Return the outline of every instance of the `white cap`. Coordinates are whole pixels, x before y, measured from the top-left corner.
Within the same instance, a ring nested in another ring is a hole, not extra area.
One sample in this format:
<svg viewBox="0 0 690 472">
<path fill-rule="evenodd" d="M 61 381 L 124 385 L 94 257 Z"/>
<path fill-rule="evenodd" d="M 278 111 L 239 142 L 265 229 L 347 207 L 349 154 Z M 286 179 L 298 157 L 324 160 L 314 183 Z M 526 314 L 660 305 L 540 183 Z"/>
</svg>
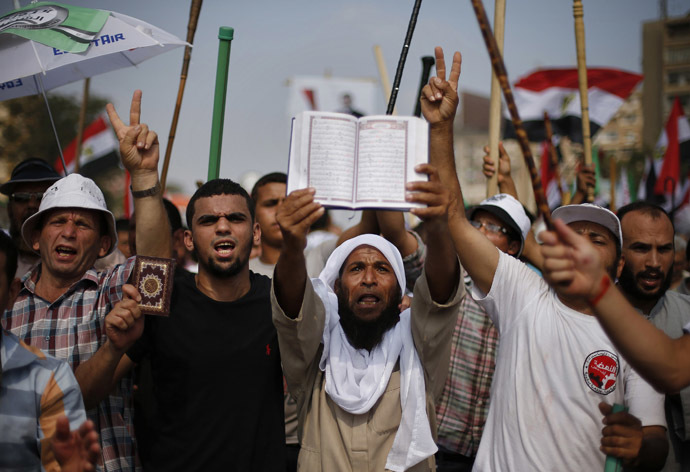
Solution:
<svg viewBox="0 0 690 472">
<path fill-rule="evenodd" d="M 618 240 L 619 245 L 622 246 L 622 234 L 620 222 L 617 216 L 609 210 L 600 206 L 588 203 L 562 206 L 553 211 L 552 217 L 562 219 L 564 223 L 568 224 L 579 221 L 589 221 L 600 225 L 608 229 Z"/>
<path fill-rule="evenodd" d="M 470 218 L 472 218 L 476 211 L 481 210 L 489 212 L 498 218 L 508 226 L 516 233 L 520 235 L 521 241 L 520 248 L 515 257 L 519 257 L 523 251 L 525 239 L 531 227 L 531 223 L 521 203 L 516 199 L 508 194 L 501 193 L 488 198 L 472 209 L 470 213 Z"/>
<path fill-rule="evenodd" d="M 22 236 L 28 246 L 32 248 L 31 236 L 36 226 L 40 223 L 42 214 L 49 210 L 56 208 L 74 208 L 92 210 L 103 212 L 108 228 L 108 234 L 111 239 L 111 245 L 106 255 L 110 254 L 117 246 L 117 233 L 115 229 L 115 219 L 112 213 L 108 210 L 103 194 L 94 181 L 79 174 L 71 174 L 56 182 L 45 191 L 39 207 L 39 211 L 27 219 L 22 226 Z"/>
</svg>

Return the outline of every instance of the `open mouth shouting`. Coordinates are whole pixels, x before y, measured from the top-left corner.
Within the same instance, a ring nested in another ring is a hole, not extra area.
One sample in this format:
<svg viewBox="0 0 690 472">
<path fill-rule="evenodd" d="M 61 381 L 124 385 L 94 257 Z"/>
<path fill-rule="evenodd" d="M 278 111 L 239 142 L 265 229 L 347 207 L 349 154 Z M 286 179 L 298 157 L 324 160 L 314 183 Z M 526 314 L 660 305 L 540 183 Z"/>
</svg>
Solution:
<svg viewBox="0 0 690 472">
<path fill-rule="evenodd" d="M 233 253 L 237 243 L 233 240 L 229 240 L 225 239 L 227 240 L 222 240 L 215 243 L 213 247 L 217 255 L 221 258 L 226 258 L 230 257 Z"/>
<path fill-rule="evenodd" d="M 58 260 L 62 260 L 66 261 L 71 259 L 76 256 L 77 252 L 74 248 L 68 246 L 62 245 L 58 245 L 55 250 L 58 256 Z"/>
<path fill-rule="evenodd" d="M 648 291 L 654 291 L 660 287 L 664 280 L 664 273 L 657 271 L 645 271 L 638 274 L 637 279 L 642 289 Z"/>
</svg>

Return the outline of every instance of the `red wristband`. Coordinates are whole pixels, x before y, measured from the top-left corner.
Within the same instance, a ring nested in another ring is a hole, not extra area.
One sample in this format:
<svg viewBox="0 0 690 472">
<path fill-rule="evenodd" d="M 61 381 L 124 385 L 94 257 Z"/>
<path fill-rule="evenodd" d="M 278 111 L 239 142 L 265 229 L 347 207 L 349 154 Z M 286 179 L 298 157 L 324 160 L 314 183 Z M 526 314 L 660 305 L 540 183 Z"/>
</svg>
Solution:
<svg viewBox="0 0 690 472">
<path fill-rule="evenodd" d="M 588 303 L 592 306 L 595 306 L 603 297 L 607 292 L 611 285 L 611 280 L 608 275 L 604 275 L 601 280 L 600 284 L 600 288 L 598 293 L 594 298 L 588 299 Z"/>
</svg>

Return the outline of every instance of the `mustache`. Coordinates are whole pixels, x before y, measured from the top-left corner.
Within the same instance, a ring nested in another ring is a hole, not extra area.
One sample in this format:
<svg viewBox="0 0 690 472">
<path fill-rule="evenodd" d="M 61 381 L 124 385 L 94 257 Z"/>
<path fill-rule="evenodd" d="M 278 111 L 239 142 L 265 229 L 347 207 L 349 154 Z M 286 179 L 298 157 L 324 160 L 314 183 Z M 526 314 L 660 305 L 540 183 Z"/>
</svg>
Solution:
<svg viewBox="0 0 690 472">
<path fill-rule="evenodd" d="M 637 273 L 636 276 L 638 278 L 654 278 L 663 279 L 665 278 L 665 274 L 663 271 L 655 269 L 647 269 L 645 270 Z"/>
</svg>

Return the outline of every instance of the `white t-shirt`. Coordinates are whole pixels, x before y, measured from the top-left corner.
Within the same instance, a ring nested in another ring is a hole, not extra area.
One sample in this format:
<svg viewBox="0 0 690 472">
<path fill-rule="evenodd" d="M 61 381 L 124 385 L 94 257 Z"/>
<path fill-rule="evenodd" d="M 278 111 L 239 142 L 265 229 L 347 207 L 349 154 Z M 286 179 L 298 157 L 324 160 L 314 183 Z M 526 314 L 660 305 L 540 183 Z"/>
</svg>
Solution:
<svg viewBox="0 0 690 472">
<path fill-rule="evenodd" d="M 589 471 L 604 470 L 605 455 L 599 450 L 603 417 L 598 408 L 599 401 L 628 405 L 630 413 L 640 419 L 643 426 L 666 425 L 664 413 L 664 397 L 638 376 L 617 352 L 595 318 L 568 308 L 560 301 L 544 280 L 522 263 L 500 252 L 499 262 L 490 292 L 485 296 L 474 286 L 472 296 L 486 309 L 500 333 L 500 341 L 491 394 L 491 405 L 473 471 Z"/>
</svg>

